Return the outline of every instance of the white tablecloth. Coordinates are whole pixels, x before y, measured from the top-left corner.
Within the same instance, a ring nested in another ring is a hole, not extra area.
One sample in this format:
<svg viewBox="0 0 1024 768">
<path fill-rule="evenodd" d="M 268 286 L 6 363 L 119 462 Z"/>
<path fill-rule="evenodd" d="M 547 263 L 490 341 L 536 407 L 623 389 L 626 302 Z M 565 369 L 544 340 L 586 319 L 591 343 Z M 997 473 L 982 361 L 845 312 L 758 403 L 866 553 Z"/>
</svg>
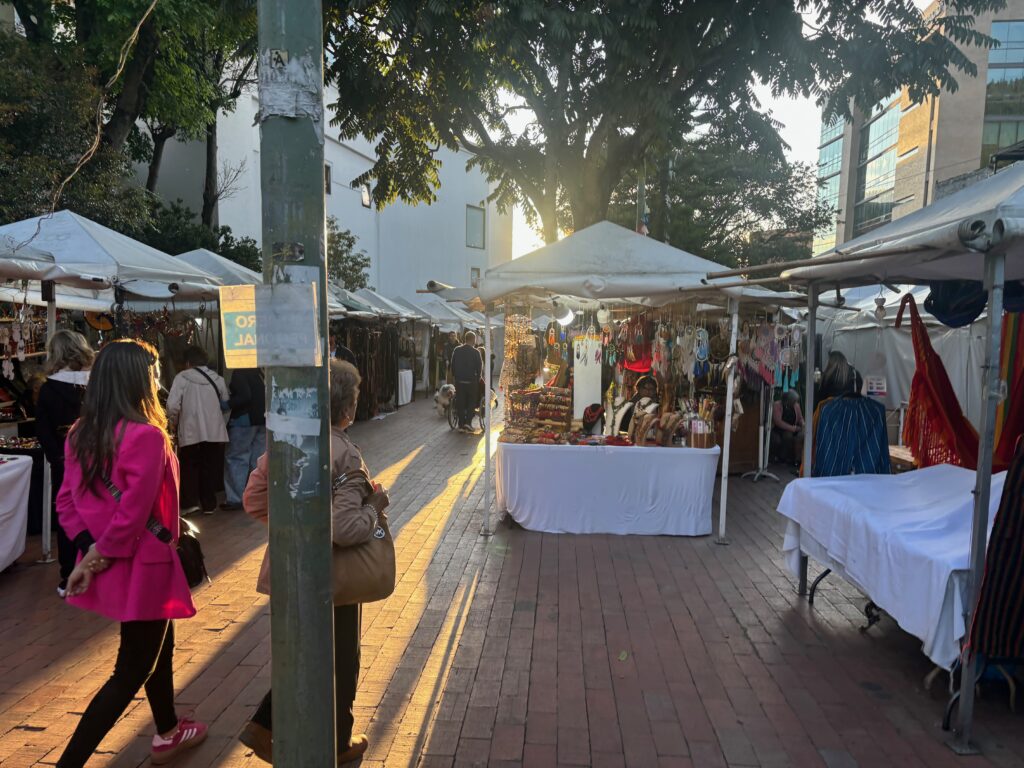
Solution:
<svg viewBox="0 0 1024 768">
<path fill-rule="evenodd" d="M 4 457 L 7 461 L 0 465 L 0 571 L 8 567 L 24 553 L 28 518 L 28 500 L 31 481 L 32 457 L 9 455 Z"/>
<path fill-rule="evenodd" d="M 497 509 L 507 512 L 526 529 L 554 533 L 664 534 L 693 536 L 711 534 L 712 497 L 720 449 L 648 447 L 597 447 L 554 445 L 524 445 L 499 443 L 496 457 Z"/>
<path fill-rule="evenodd" d="M 896 620 L 903 629 L 923 641 L 923 652 L 936 664 L 948 669 L 959 654 L 959 643 L 965 632 L 966 570 L 969 566 L 975 472 L 944 464 L 898 475 L 850 476 L 793 480 L 786 488 L 777 510 L 789 520 L 783 545 L 788 567 L 797 575 L 801 551 L 847 579 Z M 1006 472 L 992 477 L 989 528 L 999 504 Z"/>
<path fill-rule="evenodd" d="M 409 369 L 404 370 L 399 370 L 398 381 L 397 406 L 401 406 L 410 403 L 412 399 L 413 387 L 413 372 Z"/>
</svg>

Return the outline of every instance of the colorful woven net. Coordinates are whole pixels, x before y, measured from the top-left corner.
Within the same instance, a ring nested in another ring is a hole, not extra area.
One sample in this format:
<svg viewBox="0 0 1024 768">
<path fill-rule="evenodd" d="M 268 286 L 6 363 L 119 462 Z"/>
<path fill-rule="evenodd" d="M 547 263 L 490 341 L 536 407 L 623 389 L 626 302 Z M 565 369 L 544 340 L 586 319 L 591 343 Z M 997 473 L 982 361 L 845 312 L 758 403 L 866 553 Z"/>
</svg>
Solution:
<svg viewBox="0 0 1024 768">
<path fill-rule="evenodd" d="M 902 300 L 896 323 L 897 328 L 901 326 L 904 310 L 909 306 L 916 368 L 911 384 L 910 399 L 903 431 L 903 441 L 910 449 L 918 467 L 947 463 L 971 469 L 977 469 L 979 449 L 978 433 L 964 415 L 940 357 L 934 350 L 912 294 L 907 294 Z M 1006 349 L 1015 350 L 1023 329 L 1018 317 L 1004 324 L 1003 343 L 1004 359 L 1002 369 L 1009 382 L 1009 397 L 1000 408 L 996 444 L 993 456 L 993 472 L 1004 471 L 1010 464 L 1018 438 L 1024 431 L 1024 375 L 1020 374 L 1019 355 L 1005 358 Z"/>
</svg>

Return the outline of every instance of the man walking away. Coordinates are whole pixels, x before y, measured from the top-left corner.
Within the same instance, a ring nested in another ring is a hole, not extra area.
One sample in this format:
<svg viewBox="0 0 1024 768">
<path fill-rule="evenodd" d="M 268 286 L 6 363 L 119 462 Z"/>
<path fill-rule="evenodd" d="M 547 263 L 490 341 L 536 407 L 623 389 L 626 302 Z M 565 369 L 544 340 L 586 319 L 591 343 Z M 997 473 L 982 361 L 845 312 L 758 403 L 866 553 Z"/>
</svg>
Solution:
<svg viewBox="0 0 1024 768">
<path fill-rule="evenodd" d="M 226 501 L 220 508 L 226 512 L 242 509 L 241 500 L 249 475 L 254 468 L 259 457 L 266 451 L 265 404 L 265 385 L 262 371 L 257 368 L 235 370 L 229 383 L 231 414 L 228 424 L 228 443 L 224 479 Z"/>
<path fill-rule="evenodd" d="M 483 367 L 481 355 L 476 348 L 476 334 L 470 330 L 465 335 L 463 344 L 455 348 L 452 354 L 450 365 L 450 377 L 456 385 L 455 403 L 461 431 L 470 431 L 472 417 L 480 401 L 479 384 L 482 374 Z"/>
<path fill-rule="evenodd" d="M 180 467 L 180 503 L 182 514 L 189 514 L 200 509 L 207 514 L 213 514 L 217 505 L 216 496 L 223 482 L 224 444 L 229 441 L 223 415 L 230 396 L 228 387 L 220 376 L 207 367 L 206 353 L 198 346 L 190 346 L 185 353 L 185 368 L 175 377 L 168 396 L 167 411 L 169 429 L 177 438 Z"/>
</svg>

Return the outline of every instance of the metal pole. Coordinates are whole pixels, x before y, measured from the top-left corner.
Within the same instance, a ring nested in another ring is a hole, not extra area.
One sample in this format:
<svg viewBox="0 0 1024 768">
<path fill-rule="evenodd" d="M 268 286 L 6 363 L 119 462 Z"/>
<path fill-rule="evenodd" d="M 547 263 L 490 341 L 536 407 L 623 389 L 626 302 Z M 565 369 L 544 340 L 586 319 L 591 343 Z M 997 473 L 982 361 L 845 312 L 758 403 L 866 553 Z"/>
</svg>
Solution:
<svg viewBox="0 0 1024 768">
<path fill-rule="evenodd" d="M 322 14 L 320 0 L 258 0 L 260 167 L 262 206 L 262 246 L 265 283 L 275 286 L 286 284 L 316 284 L 318 347 L 322 364 L 316 367 L 268 367 L 266 373 L 268 411 L 275 412 L 275 403 L 309 401 L 306 434 L 292 434 L 297 428 L 268 428 L 272 614 L 273 764 L 288 768 L 334 768 L 336 762 L 332 591 L 331 587 L 330 446 L 324 178 Z"/>
<path fill-rule="evenodd" d="M 816 358 L 816 350 L 818 290 L 816 285 L 812 284 L 808 286 L 808 307 L 806 337 L 807 348 L 805 376 L 805 395 L 804 412 L 805 430 L 803 464 L 803 477 L 811 478 L 814 431 L 814 401 Z M 801 553 L 798 594 L 804 596 L 807 592 L 807 556 Z"/>
<path fill-rule="evenodd" d="M 1003 397 L 1000 364 L 1005 255 L 990 253 L 985 255 L 986 281 L 989 291 L 988 319 L 989 327 L 983 372 L 983 406 L 979 433 L 981 437 L 976 474 L 971 549 L 965 622 L 969 638 L 974 613 L 979 597 L 986 557 L 991 479 L 997 408 Z M 959 754 L 972 754 L 978 751 L 971 742 L 974 707 L 977 660 L 973 653 L 968 653 L 964 661 L 961 676 L 957 734 L 950 747 Z"/>
<path fill-rule="evenodd" d="M 42 545 L 41 557 L 38 562 L 43 563 L 53 562 L 52 551 L 52 508 L 53 504 L 52 493 L 52 470 L 49 462 L 44 458 L 43 469 L 42 527 L 41 531 Z M 49 299 L 47 303 L 47 343 L 53 337 L 57 330 L 57 309 L 55 300 Z M 54 290 L 51 285 L 50 292 Z"/>
<path fill-rule="evenodd" d="M 491 528 L 492 469 L 491 450 L 492 411 L 491 404 L 491 319 L 489 310 L 485 309 L 485 353 L 484 374 L 485 420 L 485 478 L 483 524 L 480 533 L 484 536 L 491 536 L 493 532 Z"/>
<path fill-rule="evenodd" d="M 735 368 L 727 369 L 726 409 L 724 425 L 720 495 L 719 532 L 715 543 L 725 545 L 729 543 L 726 536 L 728 482 L 732 428 L 735 372 Z M 735 360 L 737 344 L 738 324 L 738 300 L 730 298 L 729 303 L 729 309 L 731 313 L 731 329 L 729 353 L 731 359 Z"/>
</svg>

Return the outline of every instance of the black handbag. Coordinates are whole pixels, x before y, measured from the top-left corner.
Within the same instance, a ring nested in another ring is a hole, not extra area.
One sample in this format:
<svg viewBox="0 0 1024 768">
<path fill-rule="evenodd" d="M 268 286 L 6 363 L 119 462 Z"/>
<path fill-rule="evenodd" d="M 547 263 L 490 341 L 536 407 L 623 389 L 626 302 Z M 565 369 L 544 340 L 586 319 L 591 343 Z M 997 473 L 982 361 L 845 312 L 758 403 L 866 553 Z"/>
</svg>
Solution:
<svg viewBox="0 0 1024 768">
<path fill-rule="evenodd" d="M 194 589 L 204 581 L 212 583 L 205 565 L 205 560 L 198 537 L 199 529 L 190 521 L 184 518 L 179 518 L 180 531 L 176 551 L 189 587 Z M 146 529 L 152 533 L 162 542 L 169 545 L 173 545 L 173 534 L 154 517 L 150 517 L 146 524 Z M 122 491 L 108 479 L 104 477 L 103 482 L 115 500 L 120 502 Z"/>
</svg>

